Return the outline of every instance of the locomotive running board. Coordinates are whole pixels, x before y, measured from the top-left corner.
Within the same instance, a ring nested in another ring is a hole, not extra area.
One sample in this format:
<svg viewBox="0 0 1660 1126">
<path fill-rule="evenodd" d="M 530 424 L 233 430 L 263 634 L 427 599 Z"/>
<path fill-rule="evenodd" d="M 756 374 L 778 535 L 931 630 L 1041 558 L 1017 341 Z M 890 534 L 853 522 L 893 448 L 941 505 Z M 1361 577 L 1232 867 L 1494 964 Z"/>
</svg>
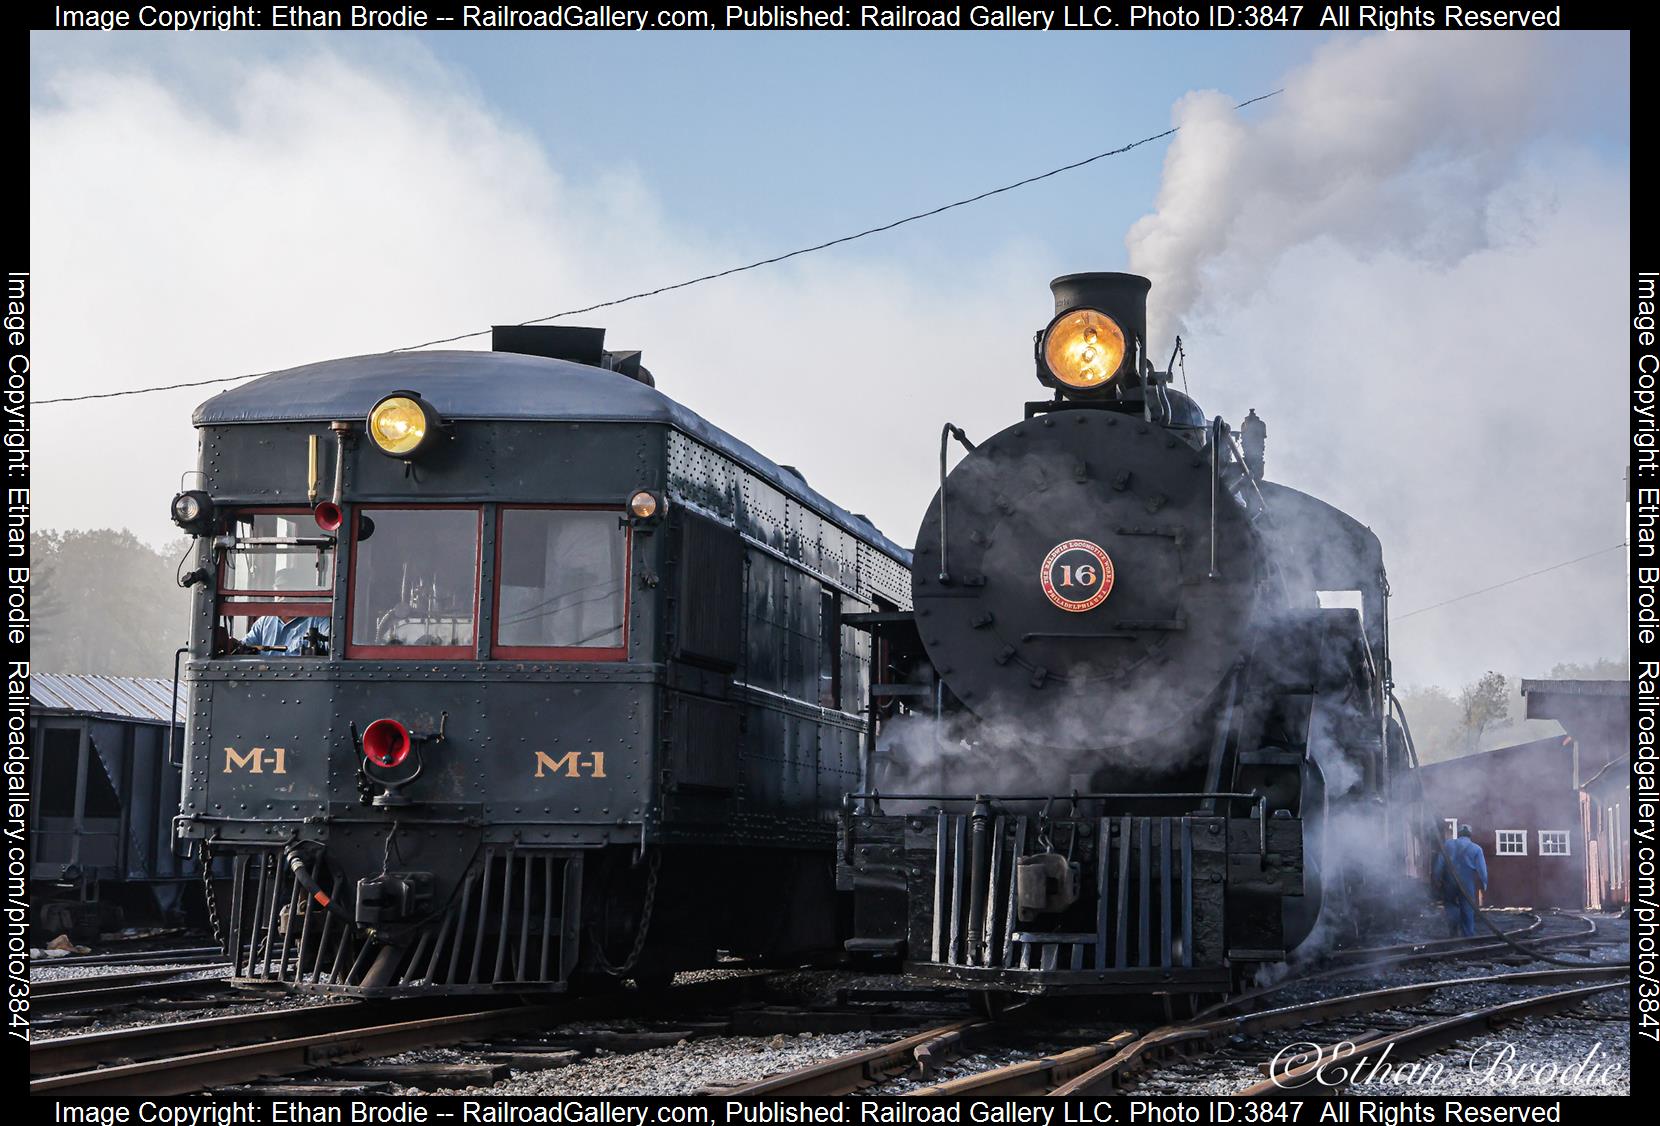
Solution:
<svg viewBox="0 0 1660 1126">
<path fill-rule="evenodd" d="M 277 848 L 251 847 L 234 852 L 227 944 L 234 981 L 283 983 L 300 991 L 372 996 L 416 988 L 429 992 L 470 993 L 562 991 L 576 962 L 583 858 L 575 852 L 488 845 L 442 913 L 413 924 L 393 924 L 371 931 L 350 923 L 339 876 L 334 878 L 328 906 L 306 892 Z M 318 873 L 314 867 L 308 875 L 315 886 Z"/>
</svg>

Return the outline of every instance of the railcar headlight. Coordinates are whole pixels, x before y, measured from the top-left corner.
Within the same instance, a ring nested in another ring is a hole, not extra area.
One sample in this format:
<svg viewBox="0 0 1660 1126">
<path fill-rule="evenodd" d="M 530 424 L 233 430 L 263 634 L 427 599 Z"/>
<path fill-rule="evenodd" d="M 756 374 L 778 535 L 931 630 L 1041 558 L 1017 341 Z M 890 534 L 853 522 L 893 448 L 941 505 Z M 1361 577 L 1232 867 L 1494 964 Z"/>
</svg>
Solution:
<svg viewBox="0 0 1660 1126">
<path fill-rule="evenodd" d="M 1126 352 L 1125 334 L 1119 324 L 1111 317 L 1097 310 L 1078 307 L 1059 314 L 1045 330 L 1042 347 L 1044 361 L 1051 375 L 1062 385 L 1073 390 L 1088 391 L 1103 387 L 1117 374 L 1123 363 Z"/>
<path fill-rule="evenodd" d="M 413 391 L 399 391 L 380 399 L 368 413 L 367 430 L 373 444 L 384 454 L 406 460 L 412 459 L 429 447 L 443 421 L 434 408 Z"/>
<path fill-rule="evenodd" d="M 648 520 L 660 514 L 664 507 L 657 495 L 649 490 L 642 489 L 634 492 L 629 499 L 628 508 L 632 517 L 637 520 Z"/>
<path fill-rule="evenodd" d="M 213 521 L 213 503 L 208 494 L 200 490 L 190 490 L 178 494 L 173 498 L 170 509 L 171 518 L 176 525 L 188 534 L 195 535 L 207 534 L 211 529 Z"/>
</svg>

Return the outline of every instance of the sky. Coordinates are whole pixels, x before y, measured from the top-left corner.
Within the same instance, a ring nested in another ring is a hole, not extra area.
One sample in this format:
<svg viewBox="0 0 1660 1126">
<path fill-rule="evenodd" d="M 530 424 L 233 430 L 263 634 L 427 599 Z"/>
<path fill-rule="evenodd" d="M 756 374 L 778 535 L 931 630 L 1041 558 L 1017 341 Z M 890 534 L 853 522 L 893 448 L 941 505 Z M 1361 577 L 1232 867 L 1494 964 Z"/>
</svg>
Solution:
<svg viewBox="0 0 1660 1126">
<path fill-rule="evenodd" d="M 1492 667 L 1521 676 L 1624 652 L 1624 554 L 1616 551 L 1423 614 L 1412 611 L 1622 542 L 1625 319 L 1629 216 L 1629 38 L 1623 34 L 1436 34 L 292 34 L 160 36 L 37 33 L 31 40 L 31 227 L 37 399 L 254 372 L 411 344 L 649 289 L 886 222 L 1181 125 L 1177 137 L 835 250 L 580 318 L 609 328 L 611 347 L 642 348 L 660 387 L 909 544 L 933 489 L 940 422 L 954 420 L 978 438 L 1011 423 L 1034 397 L 1029 341 L 1051 310 L 1047 280 L 1075 270 L 1132 268 L 1151 275 L 1154 352 L 1183 334 L 1190 389 L 1208 412 L 1237 421 L 1252 407 L 1269 423 L 1268 475 L 1350 510 L 1382 537 L 1394 595 L 1397 681 L 1458 686 Z M 36 408 L 36 527 L 126 527 L 157 545 L 174 537 L 165 506 L 196 455 L 189 414 L 212 388 Z"/>
</svg>

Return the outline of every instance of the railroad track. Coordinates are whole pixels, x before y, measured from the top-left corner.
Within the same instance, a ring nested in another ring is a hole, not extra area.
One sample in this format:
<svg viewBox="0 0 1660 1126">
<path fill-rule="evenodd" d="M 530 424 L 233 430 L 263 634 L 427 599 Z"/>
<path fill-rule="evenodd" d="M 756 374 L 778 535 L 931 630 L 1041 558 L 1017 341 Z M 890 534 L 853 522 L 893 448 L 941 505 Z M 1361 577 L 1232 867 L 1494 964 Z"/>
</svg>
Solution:
<svg viewBox="0 0 1660 1126">
<path fill-rule="evenodd" d="M 389 1020 L 385 1007 L 352 1004 L 286 1012 L 329 1015 L 316 1023 L 336 1022 L 344 1026 L 298 1035 L 293 1027 L 278 1039 L 227 1046 L 206 1047 L 124 1063 L 109 1062 L 91 1069 L 66 1071 L 30 1079 L 30 1094 L 82 1095 L 175 1095 L 401 1052 L 416 1048 L 440 1046 L 532 1028 L 559 1020 L 563 1016 L 555 1005 L 501 1005 L 416 1019 Z M 32 1050 L 31 1071 L 36 1068 Z"/>
<path fill-rule="evenodd" d="M 572 1021 L 731 1003 L 750 996 L 769 974 L 750 974 L 674 987 L 658 998 L 632 994 L 587 998 L 559 998 L 545 1003 L 522 1004 L 511 998 L 464 1001 L 441 999 L 381 1003 L 345 1001 L 172 1022 L 58 1037 L 30 1045 L 30 1093 L 65 1095 L 171 1095 L 219 1088 L 388 1056 L 413 1049 L 489 1040 L 513 1033 L 545 1032 Z"/>
<path fill-rule="evenodd" d="M 1621 982 L 1568 989 L 1483 1007 L 1461 1013 L 1418 1022 L 1410 1027 L 1356 1041 L 1350 1041 L 1285 1061 L 1283 1068 L 1271 1069 L 1268 1078 L 1235 1091 L 1238 1096 L 1262 1096 L 1315 1083 L 1331 1094 L 1347 1088 L 1346 1078 L 1357 1063 L 1387 1055 L 1397 1062 L 1407 1062 L 1441 1050 L 1514 1020 L 1552 1015 L 1571 1009 L 1595 995 L 1620 986 Z M 1334 1064 L 1343 1065 L 1328 1077 L 1325 1068 Z"/>
<path fill-rule="evenodd" d="M 210 1003 L 230 1005 L 256 1003 L 270 999 L 270 992 L 235 989 L 221 978 L 182 978 L 177 970 L 158 975 L 146 974 L 134 976 L 151 979 L 113 983 L 102 977 L 83 977 L 41 985 L 64 985 L 73 987 L 31 991 L 31 1012 L 41 1016 L 71 1013 L 83 1013 L 145 1007 L 202 1007 Z"/>
<path fill-rule="evenodd" d="M 178 978 L 194 970 L 174 967 L 167 968 L 138 970 L 121 973 L 67 976 L 50 980 L 31 982 L 30 997 L 37 999 L 44 996 L 52 996 L 94 987 L 112 987 L 146 983 Z"/>
<path fill-rule="evenodd" d="M 117 966 L 122 965 L 191 965 L 230 964 L 224 952 L 219 946 L 193 946 L 141 951 L 123 951 L 94 955 L 70 955 L 60 958 L 38 960 L 41 968 Z"/>
<path fill-rule="evenodd" d="M 1123 1028 L 1092 1042 L 1062 1051 L 1027 1055 L 1017 1061 L 902 1092 L 909 1097 L 935 1097 L 1098 1094 L 1116 1091 L 1155 1062 L 1175 1054 L 1207 1049 L 1230 1039 L 1417 1006 L 1446 989 L 1476 985 L 1541 985 L 1588 981 L 1594 983 L 1463 1015 L 1458 1020 L 1438 1017 L 1419 1039 L 1391 1039 L 1397 1056 L 1409 1043 L 1425 1045 L 1424 1051 L 1477 1032 L 1495 1021 L 1571 1007 L 1598 993 L 1622 987 L 1630 973 L 1627 966 L 1591 966 L 1449 979 L 1339 995 L 1318 1000 L 1228 1016 L 1214 1015 L 1234 1002 L 1225 1002 L 1193 1020 L 1164 1025 L 1145 1032 Z M 1038 1030 L 1001 1028 L 988 1022 L 956 1021 L 925 1029 L 892 1043 L 849 1053 L 750 1083 L 718 1089 L 722 1095 L 842 1095 L 876 1087 L 915 1071 L 925 1075 L 942 1060 L 970 1049 L 972 1041 L 1042 1036 Z M 1372 1052 L 1383 1051 L 1385 1036 L 1376 1034 L 1360 1042 Z M 1307 982 L 1297 979 L 1276 988 Z"/>
<path fill-rule="evenodd" d="M 1308 983 L 1345 977 L 1362 968 L 1373 971 L 1410 964 L 1458 959 L 1513 952 L 1508 942 L 1489 935 L 1364 949 L 1350 952 L 1364 957 L 1321 969 L 1310 969 L 1278 982 L 1244 991 L 1201 1010 L 1196 1017 L 1212 1016 L 1258 1005 L 1289 988 Z M 1570 929 L 1562 933 L 1529 940 L 1526 945 L 1534 949 L 1590 942 L 1598 932 L 1597 922 L 1584 915 L 1565 913 L 1554 918 L 1569 920 Z M 1520 929 L 1521 933 L 1532 933 L 1542 928 L 1545 919 L 1534 915 L 1537 922 Z M 1506 938 L 1513 938 L 1518 931 L 1506 931 Z"/>
<path fill-rule="evenodd" d="M 1462 953 L 1471 949 L 1482 949 L 1495 943 L 1504 944 L 1489 933 L 1468 937 L 1456 937 L 1422 940 L 1390 945 L 1337 950 L 1328 954 L 1325 959 L 1328 963 L 1349 965 L 1409 954 Z M 1546 924 L 1547 916 L 1538 912 L 1521 912 L 1519 917 L 1526 920 L 1522 925 L 1504 930 L 1504 935 L 1511 939 L 1519 939 L 1542 930 Z M 1594 933 L 1595 924 L 1581 915 L 1567 916 L 1590 924 Z"/>
</svg>

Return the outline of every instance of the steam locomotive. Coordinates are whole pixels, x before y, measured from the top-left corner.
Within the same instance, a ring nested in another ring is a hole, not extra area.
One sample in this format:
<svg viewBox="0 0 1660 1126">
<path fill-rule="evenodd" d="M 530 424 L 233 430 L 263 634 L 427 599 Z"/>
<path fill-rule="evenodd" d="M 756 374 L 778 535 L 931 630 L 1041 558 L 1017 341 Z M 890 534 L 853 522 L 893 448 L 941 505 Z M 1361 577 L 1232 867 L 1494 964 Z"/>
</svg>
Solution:
<svg viewBox="0 0 1660 1126">
<path fill-rule="evenodd" d="M 1052 992 L 1225 993 L 1261 964 L 1278 961 L 1315 935 L 1349 932 L 1403 841 L 1390 807 L 1408 757 L 1388 704 L 1387 582 L 1378 538 L 1352 517 L 1310 495 L 1265 479 L 1266 426 L 1252 411 L 1237 433 L 1172 385 L 1171 371 L 1154 368 L 1146 336 L 1147 278 L 1090 272 L 1054 280 L 1055 315 L 1035 337 L 1036 376 L 1054 397 L 1026 405 L 1024 419 L 977 444 L 949 423 L 941 434 L 940 485 L 915 537 L 910 610 L 859 616 L 882 660 L 871 704 L 877 751 L 864 789 L 848 797 L 842 815 L 837 885 L 854 896 L 854 952 L 903 957 L 909 970 L 997 995 Z M 954 437 L 968 452 L 947 474 L 947 448 Z"/>
<path fill-rule="evenodd" d="M 230 875 L 208 885 L 209 908 L 238 979 L 354 996 L 555 991 L 627 978 L 649 988 L 724 951 L 762 961 L 836 950 L 845 933 L 833 880 L 838 801 L 866 777 L 871 638 L 852 619 L 910 609 L 909 553 L 781 467 L 658 391 L 638 352 L 608 351 L 597 328 L 497 328 L 491 352 L 440 351 L 358 356 L 277 372 L 216 396 L 198 407 L 199 479 L 173 499 L 172 519 L 195 540 L 183 795 L 175 832 Z"/>
</svg>

